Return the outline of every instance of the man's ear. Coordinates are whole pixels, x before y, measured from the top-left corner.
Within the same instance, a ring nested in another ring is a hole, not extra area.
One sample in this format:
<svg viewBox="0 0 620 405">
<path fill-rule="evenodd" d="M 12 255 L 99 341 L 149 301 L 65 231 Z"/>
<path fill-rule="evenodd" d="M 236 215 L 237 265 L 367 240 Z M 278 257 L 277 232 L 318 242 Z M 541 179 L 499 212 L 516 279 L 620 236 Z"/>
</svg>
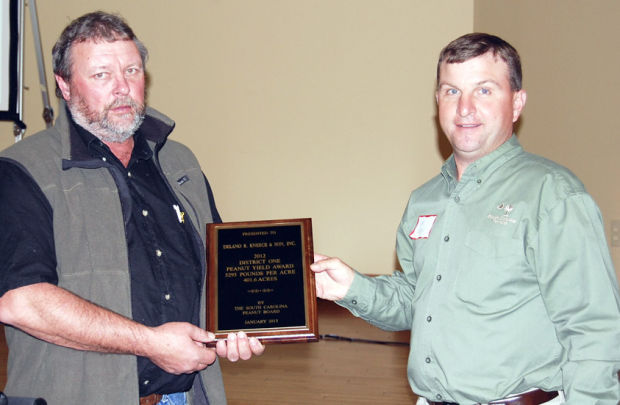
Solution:
<svg viewBox="0 0 620 405">
<path fill-rule="evenodd" d="M 65 101 L 69 101 L 70 99 L 70 86 L 68 82 L 60 76 L 56 74 L 55 73 L 55 78 L 59 88 L 60 88 L 63 97 Z"/>
<path fill-rule="evenodd" d="M 520 116 L 523 109 L 526 103 L 527 96 L 526 91 L 522 89 L 513 93 L 513 123 L 517 121 Z"/>
</svg>

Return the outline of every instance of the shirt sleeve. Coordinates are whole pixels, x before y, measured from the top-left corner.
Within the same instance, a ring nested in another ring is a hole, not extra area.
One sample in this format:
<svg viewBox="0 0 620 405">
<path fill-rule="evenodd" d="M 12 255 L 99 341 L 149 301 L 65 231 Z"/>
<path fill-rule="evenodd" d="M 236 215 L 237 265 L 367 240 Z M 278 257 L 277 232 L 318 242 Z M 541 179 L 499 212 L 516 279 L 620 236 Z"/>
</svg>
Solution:
<svg viewBox="0 0 620 405">
<path fill-rule="evenodd" d="M 538 252 L 536 256 L 536 267 L 542 296 L 550 318 L 555 326 L 557 336 L 566 354 L 566 362 L 562 369 L 564 390 L 569 404 L 593 403 L 596 398 L 600 404 L 618 404 L 620 400 L 620 385 L 617 377 L 620 366 L 620 296 L 617 280 L 605 238 L 601 215 L 595 203 L 589 195 L 583 193 L 570 196 L 549 210 L 540 223 Z"/>
<path fill-rule="evenodd" d="M 56 258 L 54 246 L 52 208 L 40 188 L 26 171 L 16 163 L 8 160 L 0 159 L 0 230 L 0 297 L 8 291 L 19 287 L 42 282 L 47 282 L 57 285 Z"/>
</svg>

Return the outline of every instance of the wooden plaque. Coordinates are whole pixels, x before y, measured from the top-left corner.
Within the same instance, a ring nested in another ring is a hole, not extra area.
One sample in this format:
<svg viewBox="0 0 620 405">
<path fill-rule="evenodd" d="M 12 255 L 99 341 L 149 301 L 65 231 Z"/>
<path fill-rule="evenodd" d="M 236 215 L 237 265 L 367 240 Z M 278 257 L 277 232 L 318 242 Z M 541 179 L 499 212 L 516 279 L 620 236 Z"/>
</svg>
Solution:
<svg viewBox="0 0 620 405">
<path fill-rule="evenodd" d="M 217 339 L 225 339 L 229 332 L 243 331 L 249 336 L 257 337 L 264 343 L 309 342 L 318 341 L 318 322 L 314 274 L 309 267 L 313 260 L 313 244 L 311 218 L 207 224 L 207 329 L 215 334 Z"/>
</svg>

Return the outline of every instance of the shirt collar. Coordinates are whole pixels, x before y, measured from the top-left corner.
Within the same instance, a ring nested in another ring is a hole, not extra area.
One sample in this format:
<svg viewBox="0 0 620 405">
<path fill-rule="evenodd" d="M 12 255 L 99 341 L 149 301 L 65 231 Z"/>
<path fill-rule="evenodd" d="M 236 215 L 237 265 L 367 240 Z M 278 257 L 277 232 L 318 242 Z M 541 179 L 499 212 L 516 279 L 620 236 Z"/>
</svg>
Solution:
<svg viewBox="0 0 620 405">
<path fill-rule="evenodd" d="M 479 179 L 490 173 L 517 154 L 521 153 L 523 149 L 514 133 L 509 139 L 493 151 L 470 164 L 462 175 L 460 180 L 465 180 L 473 178 Z M 451 155 L 442 166 L 441 172 L 444 178 L 449 181 L 457 181 L 458 177 L 454 155 Z"/>
<path fill-rule="evenodd" d="M 75 122 L 67 107 L 66 113 L 68 118 L 70 135 L 71 151 L 72 160 L 76 161 L 96 159 L 113 156 L 107 145 L 90 132 Z M 149 146 L 147 142 L 147 137 L 157 145 L 164 143 L 170 131 L 158 130 L 163 128 L 157 123 L 151 121 L 156 121 L 147 115 L 143 123 L 133 136 L 135 144 L 132 153 L 132 159 L 139 159 L 146 160 L 152 157 L 153 151 Z M 147 136 L 148 129 L 154 130 L 151 136 Z"/>
</svg>

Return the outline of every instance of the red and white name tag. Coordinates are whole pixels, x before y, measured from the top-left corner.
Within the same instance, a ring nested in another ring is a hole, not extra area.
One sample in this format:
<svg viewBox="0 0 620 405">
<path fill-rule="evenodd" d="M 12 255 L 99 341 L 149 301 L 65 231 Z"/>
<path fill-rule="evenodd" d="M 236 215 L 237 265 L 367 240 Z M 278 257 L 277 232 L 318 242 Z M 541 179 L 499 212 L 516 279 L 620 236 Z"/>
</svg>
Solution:
<svg viewBox="0 0 620 405">
<path fill-rule="evenodd" d="M 413 230 L 408 236 L 412 239 L 424 239 L 428 238 L 430 234 L 435 221 L 436 221 L 437 215 L 425 215 L 423 216 L 419 216 L 416 226 Z"/>
</svg>

